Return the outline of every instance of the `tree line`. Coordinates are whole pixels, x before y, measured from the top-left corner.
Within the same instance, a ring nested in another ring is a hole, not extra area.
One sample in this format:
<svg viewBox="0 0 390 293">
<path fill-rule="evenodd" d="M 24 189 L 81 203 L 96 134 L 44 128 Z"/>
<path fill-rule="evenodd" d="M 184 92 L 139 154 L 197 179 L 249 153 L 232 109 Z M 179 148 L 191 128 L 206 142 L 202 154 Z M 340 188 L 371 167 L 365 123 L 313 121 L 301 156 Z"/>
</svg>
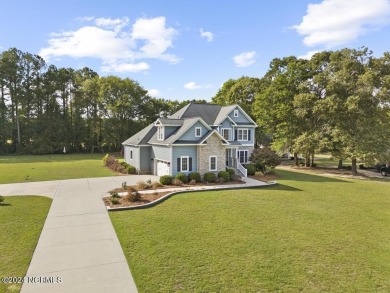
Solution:
<svg viewBox="0 0 390 293">
<path fill-rule="evenodd" d="M 14 47 L 0 53 L 0 154 L 11 154 L 15 153 L 38 154 L 61 153 L 64 149 L 68 152 L 78 152 L 91 151 L 94 146 L 103 147 L 105 151 L 120 150 L 123 141 L 159 117 L 168 115 L 176 111 L 190 101 L 180 102 L 154 98 L 137 82 L 128 78 L 123 79 L 115 76 L 100 77 L 97 73 L 86 67 L 77 71 L 71 68 L 58 68 L 53 65 L 47 66 L 45 61 L 40 56 L 20 51 Z"/>
<path fill-rule="evenodd" d="M 297 164 L 298 154 L 304 155 L 306 166 L 313 166 L 313 158 L 317 152 L 328 152 L 338 159 L 341 167 L 343 159 L 352 159 L 352 173 L 357 174 L 357 160 L 369 163 L 390 161 L 390 53 L 386 52 L 380 57 L 374 57 L 372 52 L 366 48 L 346 49 L 335 51 L 326 51 L 315 54 L 310 60 L 300 59 L 293 56 L 273 59 L 268 70 L 263 78 L 244 77 L 227 81 L 212 99 L 214 103 L 225 104 L 238 103 L 257 121 L 259 128 L 257 142 L 266 145 L 270 144 L 275 151 L 293 153 Z"/>
</svg>

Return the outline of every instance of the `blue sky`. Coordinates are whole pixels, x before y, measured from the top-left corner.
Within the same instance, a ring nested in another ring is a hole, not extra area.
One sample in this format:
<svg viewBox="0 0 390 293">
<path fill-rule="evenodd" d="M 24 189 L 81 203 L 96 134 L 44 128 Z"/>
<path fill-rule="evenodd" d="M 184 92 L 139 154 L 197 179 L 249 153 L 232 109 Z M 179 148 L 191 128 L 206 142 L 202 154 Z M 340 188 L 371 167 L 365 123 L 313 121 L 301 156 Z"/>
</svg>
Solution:
<svg viewBox="0 0 390 293">
<path fill-rule="evenodd" d="M 304 57 L 321 50 L 337 50 L 345 47 L 356 48 L 366 46 L 379 56 L 390 49 L 390 0 L 245 0 L 238 1 L 222 0 L 201 0 L 193 1 L 171 0 L 112 0 L 108 1 L 96 0 L 2 0 L 0 23 L 0 51 L 15 47 L 23 51 L 41 55 L 50 64 L 78 69 L 87 66 L 102 76 L 113 75 L 135 79 L 154 96 L 172 100 L 197 99 L 210 100 L 226 80 L 243 76 L 262 77 L 267 70 L 271 60 L 276 57 L 280 58 L 292 55 Z"/>
</svg>

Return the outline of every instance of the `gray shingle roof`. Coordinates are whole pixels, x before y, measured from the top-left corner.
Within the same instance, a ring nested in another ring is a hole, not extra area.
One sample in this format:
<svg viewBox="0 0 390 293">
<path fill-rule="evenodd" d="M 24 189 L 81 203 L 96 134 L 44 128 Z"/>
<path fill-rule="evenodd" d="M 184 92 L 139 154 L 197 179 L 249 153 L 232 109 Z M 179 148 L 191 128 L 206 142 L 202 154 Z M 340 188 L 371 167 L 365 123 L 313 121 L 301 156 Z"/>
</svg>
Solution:
<svg viewBox="0 0 390 293">
<path fill-rule="evenodd" d="M 140 145 L 147 144 L 147 143 L 155 133 L 156 131 L 156 127 L 152 127 L 154 126 L 154 123 L 150 124 L 146 127 L 122 143 L 122 145 Z"/>
<path fill-rule="evenodd" d="M 202 104 L 190 103 L 190 104 L 181 109 L 172 115 L 167 118 L 171 118 L 180 119 L 187 118 L 200 117 L 209 125 L 213 125 L 222 107 L 222 106 L 214 104 Z"/>
<path fill-rule="evenodd" d="M 183 125 L 184 120 L 182 119 L 176 119 L 162 118 L 157 119 L 163 124 L 161 125 L 170 125 L 179 126 Z"/>
</svg>

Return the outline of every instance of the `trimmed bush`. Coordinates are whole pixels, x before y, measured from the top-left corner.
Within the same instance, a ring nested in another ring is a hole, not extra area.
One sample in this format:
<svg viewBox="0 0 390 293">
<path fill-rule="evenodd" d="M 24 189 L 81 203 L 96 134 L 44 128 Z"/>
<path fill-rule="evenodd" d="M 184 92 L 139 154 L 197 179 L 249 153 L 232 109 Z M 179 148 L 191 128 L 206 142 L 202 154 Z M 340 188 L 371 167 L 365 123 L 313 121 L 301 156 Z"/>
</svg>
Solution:
<svg viewBox="0 0 390 293">
<path fill-rule="evenodd" d="M 219 172 L 218 173 L 218 178 L 223 178 L 224 182 L 228 182 L 230 179 L 230 173 L 226 171 L 221 171 Z"/>
<path fill-rule="evenodd" d="M 119 204 L 120 203 L 119 198 L 112 198 L 110 199 L 112 204 L 115 205 Z"/>
<path fill-rule="evenodd" d="M 127 173 L 130 174 L 136 174 L 136 168 L 134 166 L 130 165 L 128 165 L 127 168 Z"/>
<path fill-rule="evenodd" d="M 216 175 L 214 173 L 208 172 L 204 174 L 204 181 L 208 182 L 209 183 L 215 182 L 216 180 Z"/>
<path fill-rule="evenodd" d="M 172 182 L 174 178 L 172 177 L 174 176 L 168 175 L 163 175 L 165 176 L 161 176 L 160 179 L 160 183 L 164 185 L 172 185 Z"/>
<path fill-rule="evenodd" d="M 190 181 L 195 180 L 197 182 L 201 182 L 201 177 L 200 173 L 196 172 L 192 172 L 194 173 L 189 173 L 188 176 L 188 180 Z"/>
<path fill-rule="evenodd" d="M 235 176 L 235 172 L 234 169 L 228 168 L 226 168 L 226 170 L 230 175 L 231 178 L 234 174 Z"/>
<path fill-rule="evenodd" d="M 188 182 L 188 178 L 186 174 L 182 173 L 178 173 L 175 178 L 179 180 L 183 183 L 187 183 Z"/>
<path fill-rule="evenodd" d="M 125 162 L 120 162 L 121 165 L 126 168 L 128 167 L 128 164 Z"/>
<path fill-rule="evenodd" d="M 244 166 L 247 170 L 247 175 L 255 175 L 256 171 L 256 167 L 255 166 L 251 164 L 248 164 Z"/>
</svg>

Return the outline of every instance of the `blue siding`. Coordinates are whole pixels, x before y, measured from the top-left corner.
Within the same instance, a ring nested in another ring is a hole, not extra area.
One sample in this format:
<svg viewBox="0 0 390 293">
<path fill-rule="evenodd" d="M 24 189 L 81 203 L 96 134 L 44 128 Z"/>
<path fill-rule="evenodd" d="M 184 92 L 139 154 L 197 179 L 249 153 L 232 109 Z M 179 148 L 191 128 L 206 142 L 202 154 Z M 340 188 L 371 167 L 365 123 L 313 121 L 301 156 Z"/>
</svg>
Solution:
<svg viewBox="0 0 390 293">
<path fill-rule="evenodd" d="M 165 126 L 164 133 L 165 138 L 163 139 L 167 139 L 172 133 L 176 131 L 179 127 L 173 126 Z"/>
<path fill-rule="evenodd" d="M 140 147 L 140 172 L 143 173 L 150 173 L 151 169 L 151 147 L 147 146 L 148 147 Z"/>
<path fill-rule="evenodd" d="M 239 127 L 239 126 L 234 128 L 234 131 L 237 131 L 237 136 L 236 141 L 242 144 L 254 144 L 255 128 L 253 127 Z M 250 132 L 250 134 L 248 133 L 250 137 L 248 138 L 251 138 L 247 141 L 239 141 L 238 138 L 238 129 L 248 129 Z M 233 134 L 233 138 L 235 136 L 234 132 Z"/>
<path fill-rule="evenodd" d="M 137 147 L 129 146 L 125 146 L 124 152 L 124 156 L 125 162 L 133 166 L 134 166 L 138 171 L 140 167 L 139 164 L 139 148 Z M 130 152 L 132 152 L 132 160 L 130 157 Z"/>
<path fill-rule="evenodd" d="M 195 137 L 195 128 L 197 127 L 201 127 L 202 131 L 201 132 L 201 137 L 205 135 L 208 130 L 207 129 L 202 123 L 198 121 L 191 127 L 181 136 L 180 136 L 179 140 L 195 141 L 200 139 L 200 137 Z"/>
<path fill-rule="evenodd" d="M 246 123 L 251 124 L 251 122 L 250 122 L 239 108 L 235 108 L 239 111 L 238 116 L 239 117 L 234 117 L 234 110 L 228 115 L 232 120 L 238 123 Z"/>
<path fill-rule="evenodd" d="M 179 158 L 182 156 L 187 156 L 191 158 L 192 158 L 192 171 L 186 172 L 185 173 L 187 174 L 193 172 L 197 172 L 197 146 L 175 146 L 173 147 L 172 156 L 173 154 L 172 163 L 172 174 L 174 177 L 177 173 L 181 173 L 177 171 L 177 158 Z"/>
<path fill-rule="evenodd" d="M 222 136 L 222 128 L 223 128 L 227 129 L 226 128 L 231 130 L 231 138 L 230 136 L 231 140 L 230 140 L 231 142 L 234 138 L 234 129 L 233 129 L 231 121 L 229 119 L 225 119 L 221 125 L 219 129 L 219 132 Z"/>
</svg>

